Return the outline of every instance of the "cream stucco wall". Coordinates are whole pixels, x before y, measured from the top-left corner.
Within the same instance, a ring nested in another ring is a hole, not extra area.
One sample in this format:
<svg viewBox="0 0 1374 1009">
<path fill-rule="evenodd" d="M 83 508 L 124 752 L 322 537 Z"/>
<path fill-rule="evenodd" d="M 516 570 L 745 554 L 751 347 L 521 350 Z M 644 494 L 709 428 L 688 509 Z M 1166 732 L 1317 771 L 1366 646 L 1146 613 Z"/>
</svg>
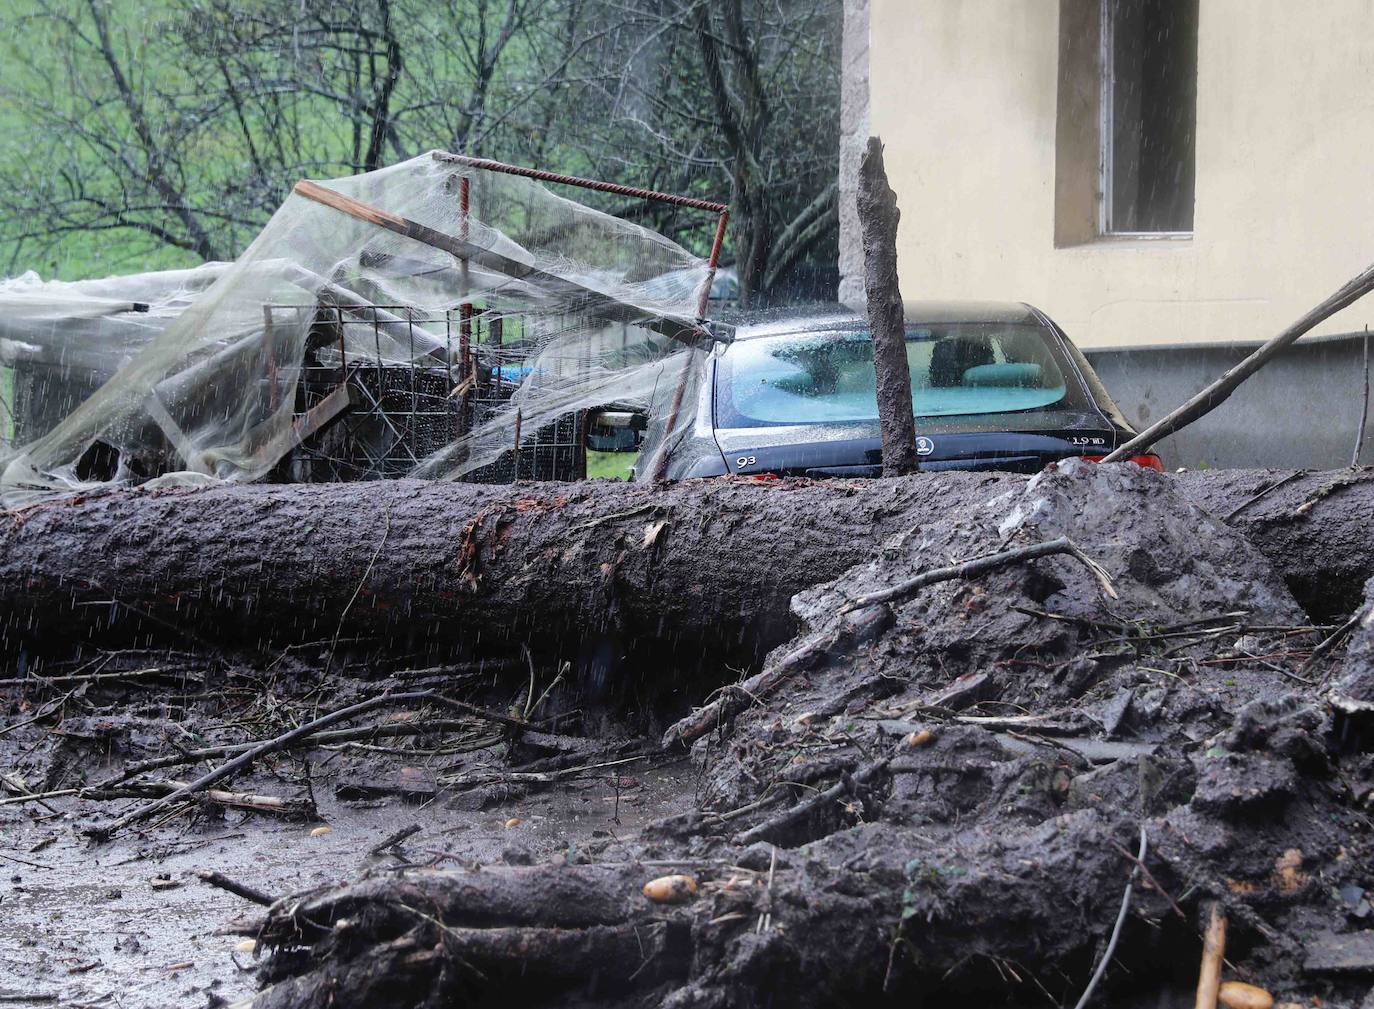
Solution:
<svg viewBox="0 0 1374 1009">
<path fill-rule="evenodd" d="M 888 171 L 902 212 L 898 259 L 905 298 L 1023 299 L 1044 308 L 1084 347 L 1260 339 L 1272 335 L 1374 260 L 1374 0 L 1200 0 L 1196 210 L 1194 238 L 1183 240 L 1105 240 L 1055 248 L 1056 133 L 1060 0 L 871 0 L 869 14 L 869 129 L 885 141 Z M 1317 333 L 1353 332 L 1374 321 L 1374 296 L 1338 314 Z"/>
</svg>

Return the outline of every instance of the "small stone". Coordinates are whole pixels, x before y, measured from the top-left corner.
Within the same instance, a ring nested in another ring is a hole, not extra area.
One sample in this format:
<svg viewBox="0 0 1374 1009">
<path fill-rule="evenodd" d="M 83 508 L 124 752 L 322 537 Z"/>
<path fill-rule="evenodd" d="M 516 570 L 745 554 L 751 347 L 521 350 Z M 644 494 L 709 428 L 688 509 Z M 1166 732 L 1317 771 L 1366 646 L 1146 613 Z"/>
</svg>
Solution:
<svg viewBox="0 0 1374 1009">
<path fill-rule="evenodd" d="M 1346 973 L 1368 973 L 1374 970 L 1374 929 L 1344 934 L 1322 934 L 1306 944 L 1306 958 L 1303 969 L 1311 973 L 1339 974 Z"/>
<path fill-rule="evenodd" d="M 1242 982 L 1228 981 L 1221 984 L 1218 993 L 1218 1002 L 1230 1009 L 1272 1009 L 1274 1002 L 1273 996 L 1267 990 Z"/>
<path fill-rule="evenodd" d="M 312 829 L 309 836 L 314 837 L 318 837 L 332 833 L 332 828 L 326 825 Z"/>
<path fill-rule="evenodd" d="M 643 893 L 649 899 L 657 903 L 678 904 L 687 902 L 694 898 L 698 889 L 698 884 L 694 878 L 688 875 L 676 874 L 656 878 L 643 885 Z"/>
</svg>

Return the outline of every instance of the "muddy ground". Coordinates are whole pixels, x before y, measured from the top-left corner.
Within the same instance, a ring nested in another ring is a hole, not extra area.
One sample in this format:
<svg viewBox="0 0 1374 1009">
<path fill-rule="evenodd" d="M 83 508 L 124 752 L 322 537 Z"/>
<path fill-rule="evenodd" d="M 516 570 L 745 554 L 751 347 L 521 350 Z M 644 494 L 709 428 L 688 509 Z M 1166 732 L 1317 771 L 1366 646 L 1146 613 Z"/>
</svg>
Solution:
<svg viewBox="0 0 1374 1009">
<path fill-rule="evenodd" d="M 336 636 L 248 662 L 232 652 L 59 650 L 6 692 L 0 756 L 12 802 L 0 808 L 9 883 L 0 904 L 0 990 L 100 1005 L 257 1003 L 260 1007 L 471 1004 L 596 1005 L 1075 1004 L 1103 953 L 1129 879 L 1134 891 L 1095 1005 L 1191 1006 L 1203 921 L 1215 904 L 1231 922 L 1225 978 L 1258 983 L 1292 1004 L 1360 1007 L 1374 981 L 1370 804 L 1374 775 L 1365 733 L 1370 628 L 1364 599 L 1305 612 L 1266 556 L 1226 522 L 1188 502 L 1168 478 L 1129 467 L 1069 465 L 1027 481 L 1004 482 L 944 515 L 910 522 L 864 562 L 794 597 L 791 638 L 756 666 L 702 674 L 700 653 L 682 655 L 682 688 L 637 705 L 600 682 L 609 667 L 539 648 L 474 667 L 464 658 L 421 671 Z M 328 731 L 367 730 L 272 754 L 217 787 L 287 799 L 288 809 L 251 812 L 204 800 L 174 804 L 98 843 L 89 838 L 153 799 L 106 796 L 131 783 L 189 778 L 228 759 L 219 752 L 130 776 L 134 761 L 274 736 L 344 704 L 428 687 L 445 695 L 381 705 Z M 870 599 L 931 568 L 1063 537 L 1078 549 Z M 691 875 L 695 891 L 679 904 L 650 901 L 638 888 L 669 871 Z M 263 908 L 196 878 L 210 869 L 279 901 Z M 657 650 L 654 669 L 616 669 L 620 677 L 675 677 L 671 649 Z M 422 828 L 395 848 L 373 856 L 376 844 L 413 823 Z M 86 792 L 28 801 L 22 792 Z"/>
<path fill-rule="evenodd" d="M 689 810 L 700 773 L 685 755 L 588 772 L 536 791 L 517 788 L 435 793 L 434 778 L 463 755 L 444 752 L 448 746 L 462 751 L 493 736 L 453 743 L 454 732 L 338 745 L 266 761 L 234 782 L 236 790 L 312 799 L 315 815 L 286 818 L 214 804 L 184 806 L 166 822 L 94 844 L 81 829 L 138 804 L 136 800 L 94 801 L 69 796 L 0 806 L 0 880 L 0 994 L 73 1005 L 152 1007 L 242 1002 L 256 991 L 254 954 L 237 948 L 243 938 L 223 931 L 254 905 L 200 880 L 198 873 L 213 870 L 272 895 L 302 892 L 406 863 L 463 868 L 542 861 L 579 850 L 613 848 L 620 837 L 635 837 L 646 823 Z M 21 725 L 55 699 L 48 692 L 7 690 L 6 726 L 18 726 L 0 737 L 0 765 L 6 769 L 6 794 L 62 789 L 117 774 L 128 761 L 164 753 L 169 741 L 186 745 L 214 738 L 252 738 L 275 719 L 282 726 L 323 699 L 274 692 L 271 713 L 256 721 L 262 706 L 205 696 L 192 685 L 184 706 L 159 701 L 168 687 L 159 681 L 131 690 L 128 682 L 87 686 L 64 704 L 61 723 Z M 472 765 L 506 765 L 506 744 L 493 742 Z M 398 845 L 374 855 L 375 846 L 412 825 L 420 828 Z M 252 731 L 215 730 L 234 717 L 255 722 Z M 158 714 L 127 717 L 124 711 L 147 704 Z M 329 689 L 347 695 L 337 681 Z"/>
</svg>

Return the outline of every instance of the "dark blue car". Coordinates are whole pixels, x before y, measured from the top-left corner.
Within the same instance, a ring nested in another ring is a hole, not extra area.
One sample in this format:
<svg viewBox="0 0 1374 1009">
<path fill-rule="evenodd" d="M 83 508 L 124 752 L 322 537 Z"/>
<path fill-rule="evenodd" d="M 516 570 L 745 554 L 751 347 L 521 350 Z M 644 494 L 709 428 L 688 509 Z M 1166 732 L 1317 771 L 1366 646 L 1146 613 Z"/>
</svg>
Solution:
<svg viewBox="0 0 1374 1009">
<path fill-rule="evenodd" d="M 1054 461 L 1071 457 L 1099 458 L 1135 435 L 1082 354 L 1046 315 L 1026 304 L 965 302 L 908 304 L 906 342 L 917 434 L 917 451 L 922 468 L 1035 472 Z M 663 424 L 649 426 L 638 465 L 649 466 L 661 450 L 668 455 L 662 473 L 670 479 L 721 475 L 876 476 L 882 473 L 871 338 L 866 320 L 851 314 L 804 317 L 737 327 L 734 343 L 718 346 L 705 359 L 695 402 L 683 402 L 674 434 L 665 439 Z M 654 403 L 651 416 L 663 417 L 671 408 L 667 401 Z M 1157 456 L 1143 455 L 1132 461 L 1161 469 Z"/>
</svg>

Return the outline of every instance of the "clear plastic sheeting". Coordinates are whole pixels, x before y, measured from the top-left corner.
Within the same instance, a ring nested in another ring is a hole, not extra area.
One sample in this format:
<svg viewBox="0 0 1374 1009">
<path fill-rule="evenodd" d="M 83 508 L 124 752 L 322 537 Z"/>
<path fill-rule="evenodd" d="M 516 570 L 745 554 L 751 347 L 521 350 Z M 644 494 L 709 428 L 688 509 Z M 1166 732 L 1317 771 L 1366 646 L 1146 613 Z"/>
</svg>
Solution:
<svg viewBox="0 0 1374 1009">
<path fill-rule="evenodd" d="M 557 429 L 579 424 L 584 411 L 608 407 L 649 411 L 654 425 L 674 403 L 694 403 L 691 390 L 712 337 L 695 316 L 712 273 L 707 262 L 651 231 L 555 194 L 538 181 L 423 156 L 377 172 L 297 188 L 243 255 L 231 265 L 69 284 L 40 282 L 31 275 L 0 283 L 0 501 L 11 508 L 54 494 L 118 485 L 211 481 L 368 479 L 409 476 L 495 480 L 537 475 L 520 466 L 540 437 L 558 460 Z M 568 429 L 562 438 L 577 447 L 582 432 Z"/>
<path fill-rule="evenodd" d="M 0 453 L 46 434 L 164 330 L 201 293 L 228 270 L 228 264 L 213 263 L 192 269 L 74 282 L 44 282 L 33 272 L 0 282 Z"/>
</svg>

